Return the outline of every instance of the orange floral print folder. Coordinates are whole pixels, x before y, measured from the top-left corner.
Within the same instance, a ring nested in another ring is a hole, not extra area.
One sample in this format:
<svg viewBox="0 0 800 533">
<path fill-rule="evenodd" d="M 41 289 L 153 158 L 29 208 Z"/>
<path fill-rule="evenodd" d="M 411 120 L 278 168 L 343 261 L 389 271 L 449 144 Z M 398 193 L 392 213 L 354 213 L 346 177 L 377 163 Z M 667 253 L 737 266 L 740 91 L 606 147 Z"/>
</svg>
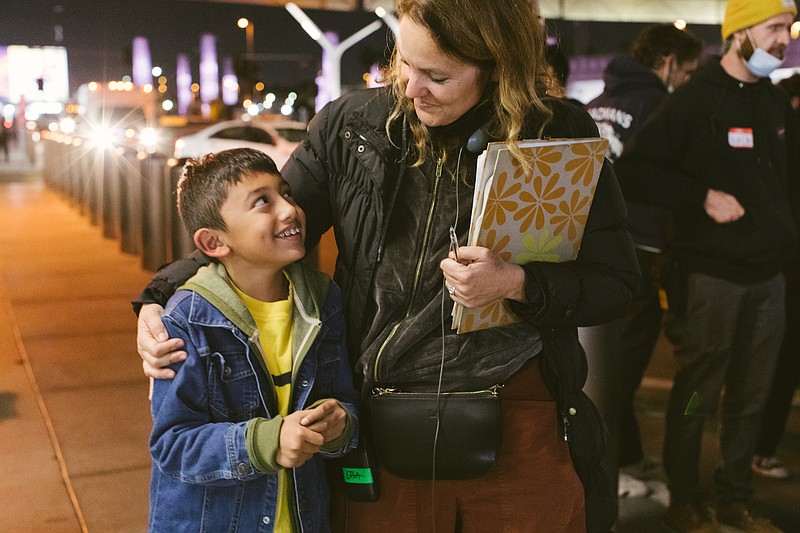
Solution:
<svg viewBox="0 0 800 533">
<path fill-rule="evenodd" d="M 484 153 L 478 158 L 472 217 L 467 245 L 483 246 L 492 250 L 505 260 L 520 264 L 536 261 L 561 262 L 575 259 L 578 253 L 608 144 L 605 139 L 597 138 L 574 139 L 523 140 L 518 144 L 522 151 L 532 158 L 532 172 L 526 173 L 520 163 L 512 155 L 506 143 L 490 143 Z M 468 309 L 456 303 L 453 310 L 453 327 L 458 334 L 518 322 L 505 300 L 498 300 L 483 307 Z"/>
</svg>

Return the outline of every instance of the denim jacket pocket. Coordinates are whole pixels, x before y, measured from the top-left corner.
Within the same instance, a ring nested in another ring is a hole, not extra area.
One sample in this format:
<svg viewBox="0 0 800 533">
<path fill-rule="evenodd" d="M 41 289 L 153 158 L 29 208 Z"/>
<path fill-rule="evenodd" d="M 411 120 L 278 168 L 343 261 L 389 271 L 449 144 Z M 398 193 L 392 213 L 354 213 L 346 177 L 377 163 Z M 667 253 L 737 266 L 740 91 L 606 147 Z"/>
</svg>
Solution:
<svg viewBox="0 0 800 533">
<path fill-rule="evenodd" d="M 224 355 L 219 352 L 213 352 L 209 357 L 208 375 L 209 391 L 209 401 L 212 417 L 221 421 L 239 422 L 248 420 L 256 416 L 256 411 L 261 405 L 257 378 L 252 365 L 243 349 L 226 351 Z"/>
</svg>

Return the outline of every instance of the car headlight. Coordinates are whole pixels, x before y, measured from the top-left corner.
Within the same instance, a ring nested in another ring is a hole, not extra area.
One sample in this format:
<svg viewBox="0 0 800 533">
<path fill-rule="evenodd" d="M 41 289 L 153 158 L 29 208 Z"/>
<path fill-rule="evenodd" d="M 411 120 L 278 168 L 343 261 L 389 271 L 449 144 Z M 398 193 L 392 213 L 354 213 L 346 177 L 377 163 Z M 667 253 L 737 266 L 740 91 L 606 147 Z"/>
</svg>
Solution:
<svg viewBox="0 0 800 533">
<path fill-rule="evenodd" d="M 90 135 L 92 143 L 101 148 L 110 148 L 113 144 L 112 138 L 112 134 L 111 130 L 105 127 L 100 126 L 93 127 Z"/>
<path fill-rule="evenodd" d="M 60 122 L 60 130 L 67 134 L 71 134 L 75 131 L 76 125 L 74 120 L 69 117 L 64 117 Z"/>
<path fill-rule="evenodd" d="M 146 150 L 150 153 L 155 152 L 159 138 L 158 132 L 155 128 L 147 127 L 142 129 L 140 133 L 140 142 Z"/>
</svg>

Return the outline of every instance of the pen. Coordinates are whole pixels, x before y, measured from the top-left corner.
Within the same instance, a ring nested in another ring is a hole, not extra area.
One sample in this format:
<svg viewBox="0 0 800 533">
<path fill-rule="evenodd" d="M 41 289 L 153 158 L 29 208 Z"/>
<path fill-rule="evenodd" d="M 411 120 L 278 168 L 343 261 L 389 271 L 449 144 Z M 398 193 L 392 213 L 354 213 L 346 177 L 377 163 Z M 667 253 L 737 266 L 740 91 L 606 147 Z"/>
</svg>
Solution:
<svg viewBox="0 0 800 533">
<path fill-rule="evenodd" d="M 458 244 L 456 232 L 453 226 L 450 226 L 449 230 L 450 238 L 450 249 L 454 254 L 456 262 L 460 262 L 458 254 L 458 249 L 459 245 Z"/>
</svg>

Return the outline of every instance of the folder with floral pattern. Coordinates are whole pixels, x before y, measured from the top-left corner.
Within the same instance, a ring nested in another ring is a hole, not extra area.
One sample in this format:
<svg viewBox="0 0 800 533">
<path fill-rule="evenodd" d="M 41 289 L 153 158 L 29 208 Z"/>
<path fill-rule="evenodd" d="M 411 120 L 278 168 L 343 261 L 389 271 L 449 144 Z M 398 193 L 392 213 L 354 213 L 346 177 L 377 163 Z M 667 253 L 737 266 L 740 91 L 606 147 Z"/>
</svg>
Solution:
<svg viewBox="0 0 800 533">
<path fill-rule="evenodd" d="M 478 161 L 478 165 L 471 223 L 467 244 L 490 248 L 504 260 L 522 264 L 534 261 L 559 262 L 575 259 L 579 251 L 585 226 L 604 159 L 608 142 L 600 138 L 580 139 L 519 140 L 520 149 L 532 157 L 532 172 L 525 173 L 521 164 L 513 157 L 506 143 L 490 143 Z M 510 309 L 506 300 L 499 300 L 482 307 L 468 309 L 456 303 L 453 312 L 453 327 L 459 334 L 514 323 L 520 320 Z"/>
</svg>

